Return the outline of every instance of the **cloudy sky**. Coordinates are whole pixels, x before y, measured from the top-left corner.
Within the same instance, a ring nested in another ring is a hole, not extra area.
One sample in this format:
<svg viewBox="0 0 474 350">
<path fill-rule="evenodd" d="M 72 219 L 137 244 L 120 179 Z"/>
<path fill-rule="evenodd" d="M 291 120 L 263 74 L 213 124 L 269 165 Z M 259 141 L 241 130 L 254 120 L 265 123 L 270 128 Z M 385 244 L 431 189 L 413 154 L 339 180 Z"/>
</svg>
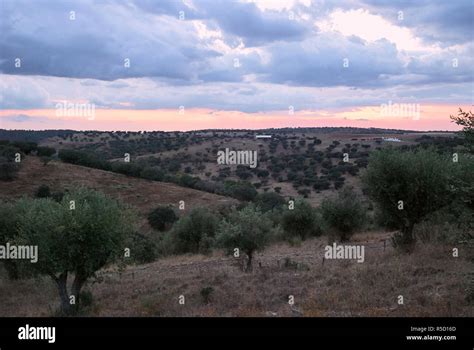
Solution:
<svg viewBox="0 0 474 350">
<path fill-rule="evenodd" d="M 245 128 L 323 126 L 385 127 L 418 130 L 455 130 L 448 117 L 460 108 L 473 109 L 474 27 L 474 8 L 472 0 L 377 0 L 257 0 L 96 0 L 57 1 L 49 0 L 0 0 L 0 128 L 17 129 L 50 129 L 55 128 L 107 130 L 185 130 L 215 128 Z"/>
</svg>

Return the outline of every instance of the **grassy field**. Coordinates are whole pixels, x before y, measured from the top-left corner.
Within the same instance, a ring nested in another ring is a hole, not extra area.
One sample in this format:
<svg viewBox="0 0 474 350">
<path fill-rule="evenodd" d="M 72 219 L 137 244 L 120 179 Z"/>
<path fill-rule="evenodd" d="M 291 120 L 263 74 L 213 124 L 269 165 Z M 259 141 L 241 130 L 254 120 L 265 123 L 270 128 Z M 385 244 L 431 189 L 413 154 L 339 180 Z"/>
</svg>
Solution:
<svg viewBox="0 0 474 350">
<path fill-rule="evenodd" d="M 389 242 L 390 233 L 378 232 L 368 232 L 355 235 L 351 244 L 364 244 L 366 248 L 366 259 L 364 263 L 354 261 L 322 260 L 326 238 L 316 238 L 306 241 L 300 246 L 292 247 L 283 243 L 275 244 L 257 256 L 257 263 L 251 273 L 240 271 L 238 260 L 224 255 L 218 251 L 211 255 L 184 255 L 165 258 L 149 264 L 127 267 L 122 273 L 113 268 L 100 272 L 96 283 L 89 283 L 86 289 L 94 294 L 94 304 L 87 310 L 87 315 L 98 316 L 323 316 L 474 316 L 474 310 L 465 299 L 466 277 L 470 269 L 461 249 L 459 258 L 453 258 L 451 253 L 452 247 L 432 244 L 418 246 L 411 255 L 401 254 L 392 249 Z M 56 288 L 50 279 L 45 278 L 8 282 L 4 274 L 0 274 L 0 292 L 2 299 L 0 314 L 6 316 L 50 316 L 58 305 Z M 179 295 L 185 296 L 185 305 L 179 305 Z M 404 297 L 404 305 L 398 305 L 399 294 Z M 290 294 L 294 296 L 294 305 L 288 304 Z"/>
</svg>

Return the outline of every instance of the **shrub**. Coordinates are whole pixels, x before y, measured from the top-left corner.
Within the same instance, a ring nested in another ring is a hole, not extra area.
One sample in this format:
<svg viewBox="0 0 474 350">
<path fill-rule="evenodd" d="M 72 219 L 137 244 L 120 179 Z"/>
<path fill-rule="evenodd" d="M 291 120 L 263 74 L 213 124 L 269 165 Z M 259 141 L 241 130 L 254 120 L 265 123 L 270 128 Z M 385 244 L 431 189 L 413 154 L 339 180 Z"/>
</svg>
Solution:
<svg viewBox="0 0 474 350">
<path fill-rule="evenodd" d="M 19 170 L 19 166 L 16 162 L 10 161 L 5 157 L 0 156 L 0 180 L 5 181 L 10 181 L 15 179 Z"/>
<path fill-rule="evenodd" d="M 318 217 L 317 214 L 310 204 L 305 201 L 299 201 L 295 203 L 294 209 L 285 211 L 282 220 L 282 227 L 285 233 L 285 237 L 288 241 L 297 236 L 304 240 L 305 239 L 311 236 L 316 236 L 321 234 Z"/>
<path fill-rule="evenodd" d="M 51 197 L 51 194 L 49 186 L 44 184 L 40 186 L 39 186 L 37 190 L 36 189 L 35 197 L 40 198 L 44 198 Z"/>
<path fill-rule="evenodd" d="M 179 219 L 175 212 L 171 207 L 167 206 L 158 207 L 148 214 L 148 221 L 151 227 L 159 231 L 163 231 L 167 229 L 175 223 Z"/>
<path fill-rule="evenodd" d="M 255 204 L 264 212 L 270 211 L 281 208 L 285 203 L 286 202 L 284 198 L 280 195 L 274 192 L 267 192 L 259 194 L 258 194 L 254 200 Z"/>
<path fill-rule="evenodd" d="M 209 304 L 211 300 L 211 297 L 214 292 L 214 288 L 210 286 L 204 288 L 202 288 L 200 292 L 200 294 L 204 303 L 205 304 Z"/>
<path fill-rule="evenodd" d="M 56 153 L 56 151 L 54 148 L 48 147 L 38 147 L 37 150 L 37 155 L 41 157 L 42 156 L 46 157 L 50 157 Z"/>
<path fill-rule="evenodd" d="M 270 241 L 272 230 L 272 223 L 261 211 L 252 204 L 250 204 L 241 210 L 232 212 L 227 219 L 224 219 L 219 226 L 219 230 L 217 236 L 217 244 L 226 249 L 228 254 L 233 254 L 236 248 L 245 253 L 247 257 L 246 271 L 251 271 L 254 252 L 263 250 Z"/>
<path fill-rule="evenodd" d="M 157 256 L 157 247 L 155 243 L 151 239 L 144 235 L 135 231 L 134 233 L 130 235 L 127 245 L 130 249 L 130 255 L 131 261 L 135 263 L 142 264 L 152 262 L 156 260 Z"/>
<path fill-rule="evenodd" d="M 191 252 L 193 253 L 202 252 L 203 247 L 207 252 L 209 241 L 215 237 L 218 225 L 218 218 L 208 210 L 204 208 L 195 208 L 187 215 L 178 220 L 174 226 L 172 231 L 172 235 L 176 252 L 181 253 Z"/>
<path fill-rule="evenodd" d="M 159 169 L 160 168 L 147 166 L 140 173 L 140 177 L 145 179 L 157 181 L 162 181 L 164 177 L 164 173 Z"/>
<path fill-rule="evenodd" d="M 366 210 L 357 195 L 352 189 L 348 187 L 339 192 L 337 198 L 333 199 L 326 199 L 322 202 L 321 209 L 322 218 L 327 225 L 338 237 L 340 241 L 346 241 L 357 231 L 364 227 L 367 221 Z"/>
<path fill-rule="evenodd" d="M 257 196 L 258 192 L 252 184 L 246 182 L 242 182 L 226 181 L 224 187 L 225 194 L 235 198 L 239 200 L 246 201 L 252 201 Z"/>
</svg>

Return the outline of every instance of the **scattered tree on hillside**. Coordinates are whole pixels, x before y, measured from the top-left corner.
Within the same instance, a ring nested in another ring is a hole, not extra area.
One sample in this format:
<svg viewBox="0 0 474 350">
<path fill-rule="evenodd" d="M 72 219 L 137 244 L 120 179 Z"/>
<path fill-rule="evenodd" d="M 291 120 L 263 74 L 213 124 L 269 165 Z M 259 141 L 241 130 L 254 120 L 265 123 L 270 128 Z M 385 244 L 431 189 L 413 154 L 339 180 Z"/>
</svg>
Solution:
<svg viewBox="0 0 474 350">
<path fill-rule="evenodd" d="M 321 205 L 321 210 L 322 218 L 328 226 L 338 237 L 342 241 L 347 241 L 354 233 L 363 228 L 366 222 L 366 209 L 356 193 L 349 187 L 347 187 L 338 193 L 337 197 L 333 199 L 326 198 Z"/>
<path fill-rule="evenodd" d="M 472 111 L 466 112 L 459 108 L 458 115 L 456 116 L 450 116 L 453 122 L 463 127 L 463 133 L 467 142 L 468 142 L 471 151 L 474 151 L 474 115 Z"/>
<path fill-rule="evenodd" d="M 177 221 L 178 217 L 175 212 L 171 207 L 167 206 L 159 206 L 148 214 L 148 221 L 151 227 L 159 231 L 163 231 L 167 229 Z"/>
<path fill-rule="evenodd" d="M 295 204 L 293 209 L 288 209 L 284 214 L 282 218 L 282 226 L 288 238 L 289 239 L 299 236 L 303 240 L 311 236 L 316 236 L 321 233 L 318 218 L 314 208 L 310 204 L 305 201 L 297 201 Z"/>
<path fill-rule="evenodd" d="M 252 204 L 250 204 L 239 211 L 235 211 L 230 214 L 228 218 L 223 220 L 218 228 L 217 241 L 219 246 L 226 248 L 229 254 L 235 254 L 236 251 L 245 253 L 247 257 L 246 271 L 251 271 L 253 259 L 255 251 L 260 251 L 264 249 L 270 241 L 272 230 L 272 222 L 257 208 Z"/>
<path fill-rule="evenodd" d="M 405 151 L 394 149 L 385 149 L 373 153 L 370 159 L 369 165 L 363 179 L 368 195 L 378 204 L 379 208 L 390 221 L 398 224 L 401 234 L 397 242 L 407 247 L 414 243 L 413 226 L 428 214 L 435 211 L 449 203 L 449 199 L 452 193 L 450 176 L 454 163 L 449 158 L 442 156 L 431 150 Z"/>
</svg>

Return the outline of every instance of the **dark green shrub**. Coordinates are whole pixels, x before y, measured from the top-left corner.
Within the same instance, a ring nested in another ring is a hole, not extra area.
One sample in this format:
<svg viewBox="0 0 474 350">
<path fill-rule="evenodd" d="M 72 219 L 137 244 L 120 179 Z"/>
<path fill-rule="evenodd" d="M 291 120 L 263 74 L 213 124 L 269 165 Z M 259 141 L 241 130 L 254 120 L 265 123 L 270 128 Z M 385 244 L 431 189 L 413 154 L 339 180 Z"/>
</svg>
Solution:
<svg viewBox="0 0 474 350">
<path fill-rule="evenodd" d="M 178 219 L 178 217 L 175 212 L 171 207 L 167 206 L 160 206 L 155 209 L 149 213 L 148 217 L 148 221 L 151 227 L 159 231 L 163 231 L 170 228 Z"/>
<path fill-rule="evenodd" d="M 175 223 L 172 231 L 172 235 L 176 252 L 181 253 L 191 252 L 196 253 L 200 252 L 207 253 L 209 240 L 214 238 L 217 230 L 219 219 L 207 209 L 203 208 L 196 208 L 191 210 L 189 214 L 183 217 Z M 200 249 L 205 249 L 204 252 Z"/>
<path fill-rule="evenodd" d="M 51 197 L 51 194 L 49 186 L 44 184 L 40 186 L 39 186 L 37 190 L 36 189 L 35 197 L 40 198 L 44 198 Z"/>
<path fill-rule="evenodd" d="M 285 233 L 285 238 L 288 240 L 298 236 L 303 240 L 311 236 L 317 236 L 321 234 L 320 224 L 318 219 L 318 215 L 312 206 L 305 201 L 297 201 L 295 204 L 294 209 L 290 210 L 291 209 L 286 210 L 282 219 L 282 227 Z"/>
<path fill-rule="evenodd" d="M 322 202 L 321 209 L 322 218 L 332 232 L 336 234 L 340 241 L 346 241 L 356 232 L 364 227 L 367 222 L 366 209 L 356 193 L 350 188 L 346 188 L 339 192 L 337 198 L 331 199 L 326 199 Z"/>
</svg>

